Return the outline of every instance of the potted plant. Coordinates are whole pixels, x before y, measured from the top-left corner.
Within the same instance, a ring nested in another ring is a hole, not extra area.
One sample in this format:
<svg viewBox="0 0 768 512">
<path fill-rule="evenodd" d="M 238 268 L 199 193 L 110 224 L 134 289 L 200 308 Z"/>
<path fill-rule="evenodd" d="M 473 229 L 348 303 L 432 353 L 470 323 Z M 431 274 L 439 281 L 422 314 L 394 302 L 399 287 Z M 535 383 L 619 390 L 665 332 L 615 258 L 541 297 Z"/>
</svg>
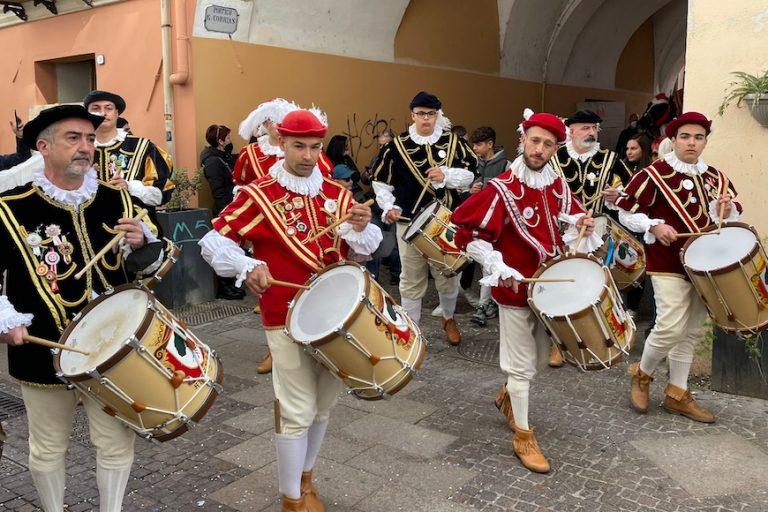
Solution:
<svg viewBox="0 0 768 512">
<path fill-rule="evenodd" d="M 768 127 L 768 69 L 760 75 L 752 75 L 748 73 L 739 71 L 731 74 L 736 76 L 737 80 L 730 82 L 726 90 L 726 95 L 718 111 L 721 116 L 734 100 L 739 107 L 742 101 L 746 101 L 750 106 L 750 111 L 755 119 L 764 127 Z"/>
<path fill-rule="evenodd" d="M 199 168 L 191 174 L 184 168 L 178 168 L 173 171 L 171 178 L 175 186 L 172 197 L 158 212 L 158 221 L 165 236 L 181 248 L 181 253 L 176 263 L 164 277 L 162 282 L 155 288 L 155 294 L 162 304 L 170 308 L 176 308 L 184 305 L 197 304 L 213 300 L 215 296 L 213 271 L 209 265 L 203 260 L 198 242 L 211 228 L 211 211 L 206 208 L 189 208 L 190 199 L 199 191 L 202 179 L 202 172 Z"/>
</svg>

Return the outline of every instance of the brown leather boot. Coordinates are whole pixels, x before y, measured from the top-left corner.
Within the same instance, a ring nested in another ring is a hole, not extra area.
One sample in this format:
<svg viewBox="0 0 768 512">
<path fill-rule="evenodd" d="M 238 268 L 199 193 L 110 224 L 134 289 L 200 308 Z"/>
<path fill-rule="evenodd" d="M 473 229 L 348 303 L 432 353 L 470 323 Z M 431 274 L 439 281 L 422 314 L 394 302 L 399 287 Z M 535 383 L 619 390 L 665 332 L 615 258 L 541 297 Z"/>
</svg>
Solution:
<svg viewBox="0 0 768 512">
<path fill-rule="evenodd" d="M 550 465 L 548 461 L 541 452 L 532 429 L 528 431 L 516 426 L 514 435 L 512 441 L 512 447 L 515 454 L 524 466 L 531 471 L 539 473 L 548 473 L 550 470 Z"/>
<path fill-rule="evenodd" d="M 451 319 L 442 319 L 442 326 L 444 331 L 445 331 L 448 342 L 453 346 L 459 345 L 461 341 L 461 335 L 457 325 L 454 319 L 450 318 Z"/>
<path fill-rule="evenodd" d="M 669 383 L 665 390 L 666 396 L 662 405 L 667 412 L 674 414 L 679 414 L 693 420 L 705 423 L 713 423 L 717 420 L 714 414 L 700 406 L 693 398 L 688 390 L 680 388 Z"/>
<path fill-rule="evenodd" d="M 649 387 L 654 378 L 646 374 L 640 369 L 640 363 L 634 363 L 629 365 L 628 372 L 632 377 L 630 399 L 631 406 L 636 412 L 644 414 L 647 413 L 649 402 Z"/>
<path fill-rule="evenodd" d="M 282 512 L 310 512 L 310 511 L 306 504 L 305 498 L 306 497 L 302 495 L 299 499 L 293 499 L 283 495 L 282 498 Z"/>
<path fill-rule="evenodd" d="M 562 355 L 560 351 L 557 346 L 553 343 L 551 346 L 549 357 L 548 365 L 553 368 L 557 368 L 562 367 L 564 363 Z"/>
<path fill-rule="evenodd" d="M 506 384 L 503 384 L 495 397 L 495 404 L 497 408 L 505 417 L 508 427 L 513 431 L 515 427 L 514 417 L 509 396 L 507 391 Z"/>
<path fill-rule="evenodd" d="M 300 488 L 302 494 L 305 498 L 307 509 L 311 512 L 324 512 L 324 506 L 320 500 L 317 491 L 312 482 L 312 470 L 302 473 Z"/>
<path fill-rule="evenodd" d="M 257 365 L 256 370 L 257 374 L 266 374 L 272 372 L 272 359 L 271 352 L 267 352 L 267 353 L 259 364 Z"/>
</svg>

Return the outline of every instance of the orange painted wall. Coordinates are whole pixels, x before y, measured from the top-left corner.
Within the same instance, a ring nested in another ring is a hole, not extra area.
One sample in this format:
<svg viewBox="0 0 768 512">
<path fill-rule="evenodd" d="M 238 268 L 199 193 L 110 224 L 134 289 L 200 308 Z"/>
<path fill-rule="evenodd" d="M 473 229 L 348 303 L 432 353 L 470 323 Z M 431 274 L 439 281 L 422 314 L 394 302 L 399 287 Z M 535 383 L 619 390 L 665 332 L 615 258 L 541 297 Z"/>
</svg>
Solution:
<svg viewBox="0 0 768 512">
<path fill-rule="evenodd" d="M 124 116 L 130 121 L 133 132 L 150 138 L 165 149 L 163 114 L 163 90 L 158 74 L 161 63 L 160 4 L 156 0 L 132 0 L 0 29 L 0 48 L 9 49 L 0 60 L 0 76 L 5 77 L 0 83 L 0 151 L 5 153 L 13 151 L 15 146 L 6 124 L 16 108 L 24 121 L 28 120 L 28 107 L 45 102 L 45 93 L 36 85 L 35 62 L 88 54 L 100 54 L 105 56 L 105 64 L 96 66 L 97 87 L 118 93 L 126 99 L 127 107 Z M 177 112 L 182 113 L 176 121 L 182 125 L 195 123 L 190 107 L 192 99 L 191 87 L 177 88 Z M 194 138 L 184 143 L 178 135 L 180 150 L 194 152 Z M 40 85 L 50 93 L 50 79 L 41 81 Z M 194 1 L 190 1 L 191 5 L 189 20 L 193 19 Z"/>
</svg>

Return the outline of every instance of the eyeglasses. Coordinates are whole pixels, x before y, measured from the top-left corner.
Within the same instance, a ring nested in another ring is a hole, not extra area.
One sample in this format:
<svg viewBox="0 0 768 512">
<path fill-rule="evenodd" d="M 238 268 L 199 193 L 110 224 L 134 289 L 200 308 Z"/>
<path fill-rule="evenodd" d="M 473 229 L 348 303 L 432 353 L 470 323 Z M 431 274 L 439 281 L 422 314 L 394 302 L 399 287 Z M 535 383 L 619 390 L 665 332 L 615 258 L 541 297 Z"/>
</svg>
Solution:
<svg viewBox="0 0 768 512">
<path fill-rule="evenodd" d="M 412 113 L 416 116 L 422 119 L 429 119 L 435 117 L 438 113 L 439 112 L 433 110 L 431 111 L 413 111 Z"/>
</svg>

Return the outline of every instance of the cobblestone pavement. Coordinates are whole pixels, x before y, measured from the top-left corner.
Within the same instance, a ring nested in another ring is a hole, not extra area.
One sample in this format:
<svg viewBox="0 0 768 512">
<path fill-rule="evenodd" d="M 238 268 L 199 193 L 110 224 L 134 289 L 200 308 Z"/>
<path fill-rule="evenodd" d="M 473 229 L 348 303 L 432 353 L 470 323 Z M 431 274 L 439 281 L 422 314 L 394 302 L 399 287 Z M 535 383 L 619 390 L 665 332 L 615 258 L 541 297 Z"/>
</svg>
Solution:
<svg viewBox="0 0 768 512">
<path fill-rule="evenodd" d="M 661 371 L 652 386 L 653 406 L 646 417 L 633 413 L 628 406 L 628 380 L 625 363 L 605 371 L 582 373 L 573 368 L 547 369 L 536 380 L 531 391 L 530 417 L 541 447 L 553 465 L 548 476 L 527 472 L 511 452 L 511 434 L 492 401 L 503 379 L 493 357 L 497 350 L 498 319 L 491 320 L 485 329 L 470 324 L 472 309 L 461 297 L 457 317 L 465 338 L 460 351 L 445 344 L 438 319 L 428 316 L 437 299 L 430 294 L 424 304 L 423 332 L 430 341 L 427 359 L 413 382 L 389 401 L 367 402 L 344 396 L 333 413 L 328 436 L 315 472 L 316 483 L 329 511 L 379 512 L 400 510 L 567 511 L 768 511 L 768 402 L 694 388 L 697 398 L 719 416 L 716 425 L 704 425 L 664 413 L 659 406 L 666 379 Z M 266 351 L 258 315 L 248 312 L 193 327 L 194 332 L 221 354 L 225 370 L 224 391 L 200 424 L 177 439 L 159 445 L 137 440 L 137 454 L 124 506 L 125 511 L 278 511 L 275 456 L 272 441 L 271 377 L 255 375 L 254 366 Z M 10 438 L 0 463 L 0 510 L 36 511 L 36 494 L 27 470 L 26 417 L 21 413 L 2 422 Z M 67 501 L 72 512 L 98 509 L 93 451 L 82 414 L 78 413 L 68 457 Z M 4 360 L 0 368 L 0 391 L 11 399 L 19 395 L 17 386 L 8 381 Z"/>
</svg>

